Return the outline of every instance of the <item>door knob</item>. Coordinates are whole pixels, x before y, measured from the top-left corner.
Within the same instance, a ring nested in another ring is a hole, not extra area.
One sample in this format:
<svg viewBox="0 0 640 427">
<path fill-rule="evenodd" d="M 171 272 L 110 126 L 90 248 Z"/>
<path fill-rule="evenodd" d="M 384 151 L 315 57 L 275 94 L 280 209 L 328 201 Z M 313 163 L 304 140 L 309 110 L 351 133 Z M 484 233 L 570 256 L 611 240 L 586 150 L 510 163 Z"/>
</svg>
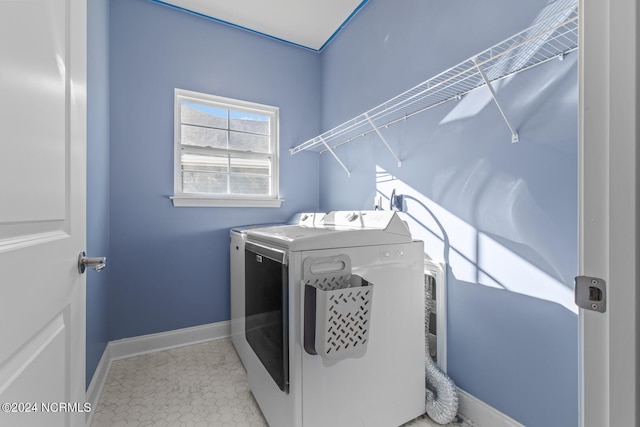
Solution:
<svg viewBox="0 0 640 427">
<path fill-rule="evenodd" d="M 106 267 L 106 257 L 86 257 L 86 254 L 83 250 L 78 257 L 78 270 L 80 274 L 85 272 L 86 268 L 91 267 L 98 272 L 102 270 Z"/>
</svg>

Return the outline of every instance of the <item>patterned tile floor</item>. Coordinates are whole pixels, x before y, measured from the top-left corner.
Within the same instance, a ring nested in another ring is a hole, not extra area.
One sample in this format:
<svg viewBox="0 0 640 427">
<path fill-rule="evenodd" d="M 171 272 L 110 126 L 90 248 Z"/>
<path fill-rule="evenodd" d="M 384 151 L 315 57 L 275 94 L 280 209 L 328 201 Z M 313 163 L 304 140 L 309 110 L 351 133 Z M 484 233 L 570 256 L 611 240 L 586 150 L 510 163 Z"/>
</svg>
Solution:
<svg viewBox="0 0 640 427">
<path fill-rule="evenodd" d="M 114 361 L 111 367 L 92 421 L 91 427 L 141 427 L 146 426 L 165 427 L 241 427 L 268 426 L 248 387 L 245 371 L 229 339 L 217 340 Z M 407 423 L 404 427 L 431 427 L 440 426 L 424 416 Z M 447 425 L 472 427 L 468 422 Z"/>
</svg>

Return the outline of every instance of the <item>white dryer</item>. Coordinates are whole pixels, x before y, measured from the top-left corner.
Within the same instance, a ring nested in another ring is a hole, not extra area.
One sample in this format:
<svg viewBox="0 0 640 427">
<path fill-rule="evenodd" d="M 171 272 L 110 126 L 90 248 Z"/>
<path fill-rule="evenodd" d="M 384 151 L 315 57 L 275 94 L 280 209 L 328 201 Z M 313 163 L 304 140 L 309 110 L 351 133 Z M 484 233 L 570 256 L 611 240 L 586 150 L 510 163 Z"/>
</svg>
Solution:
<svg viewBox="0 0 640 427">
<path fill-rule="evenodd" d="M 422 242 L 413 240 L 407 225 L 392 211 L 368 211 L 364 212 L 332 212 L 326 216 L 322 227 L 280 226 L 253 229 L 246 232 L 245 255 L 245 333 L 249 349 L 245 361 L 250 388 L 269 424 L 274 427 L 376 426 L 383 427 L 398 426 L 425 413 L 424 345 L 424 251 Z"/>
<path fill-rule="evenodd" d="M 230 329 L 232 342 L 243 364 L 245 363 L 246 355 L 248 348 L 244 333 L 244 314 L 245 310 L 244 283 L 245 271 L 244 254 L 246 235 L 246 231 L 257 228 L 278 225 L 297 225 L 305 227 L 312 227 L 320 225 L 325 216 L 325 213 L 297 213 L 290 218 L 285 224 L 265 224 L 234 227 L 230 231 Z"/>
</svg>

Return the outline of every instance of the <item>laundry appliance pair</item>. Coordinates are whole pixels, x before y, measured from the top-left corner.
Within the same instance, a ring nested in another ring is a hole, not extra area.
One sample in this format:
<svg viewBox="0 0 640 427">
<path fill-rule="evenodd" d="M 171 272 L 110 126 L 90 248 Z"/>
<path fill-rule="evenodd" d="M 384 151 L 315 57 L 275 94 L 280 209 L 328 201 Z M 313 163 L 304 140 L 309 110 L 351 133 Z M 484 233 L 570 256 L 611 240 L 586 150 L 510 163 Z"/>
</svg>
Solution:
<svg viewBox="0 0 640 427">
<path fill-rule="evenodd" d="M 329 213 L 319 221 L 320 214 L 292 224 L 258 227 L 236 231 L 231 240 L 231 276 L 232 340 L 247 371 L 249 386 L 269 425 L 280 427 L 371 426 L 387 427 L 400 425 L 425 413 L 424 247 L 422 241 L 414 241 L 406 223 L 393 211 L 340 211 Z"/>
</svg>

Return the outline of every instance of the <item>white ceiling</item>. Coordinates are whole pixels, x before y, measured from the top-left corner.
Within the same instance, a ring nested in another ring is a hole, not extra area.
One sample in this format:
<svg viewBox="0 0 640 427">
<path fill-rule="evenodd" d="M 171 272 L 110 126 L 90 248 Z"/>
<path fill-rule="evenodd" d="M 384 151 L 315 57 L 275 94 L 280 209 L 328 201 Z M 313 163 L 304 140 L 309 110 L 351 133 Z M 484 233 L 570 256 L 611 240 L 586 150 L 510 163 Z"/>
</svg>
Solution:
<svg viewBox="0 0 640 427">
<path fill-rule="evenodd" d="M 314 50 L 321 50 L 360 7 L 365 4 L 367 0 L 215 0 L 152 0 L 154 1 L 185 10 L 294 44 Z"/>
</svg>

